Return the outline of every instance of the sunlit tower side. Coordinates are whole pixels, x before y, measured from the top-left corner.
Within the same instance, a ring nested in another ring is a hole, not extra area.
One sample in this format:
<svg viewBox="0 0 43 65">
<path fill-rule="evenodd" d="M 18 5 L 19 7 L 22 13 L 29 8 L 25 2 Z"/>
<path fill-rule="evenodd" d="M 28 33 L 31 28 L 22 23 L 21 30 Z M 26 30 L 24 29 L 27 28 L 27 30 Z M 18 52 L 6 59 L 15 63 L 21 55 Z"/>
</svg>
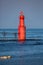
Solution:
<svg viewBox="0 0 43 65">
<path fill-rule="evenodd" d="M 18 32 L 18 40 L 24 40 L 22 41 L 26 40 L 26 27 L 24 21 L 25 17 L 23 13 L 24 12 L 20 12 L 19 21 Z"/>
</svg>

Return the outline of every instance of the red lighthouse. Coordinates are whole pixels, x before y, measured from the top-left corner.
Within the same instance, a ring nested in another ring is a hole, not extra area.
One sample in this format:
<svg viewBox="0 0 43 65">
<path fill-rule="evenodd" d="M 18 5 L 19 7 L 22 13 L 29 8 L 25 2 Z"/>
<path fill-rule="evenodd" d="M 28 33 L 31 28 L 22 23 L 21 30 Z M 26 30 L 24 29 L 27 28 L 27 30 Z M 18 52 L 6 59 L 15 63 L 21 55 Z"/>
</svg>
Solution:
<svg viewBox="0 0 43 65">
<path fill-rule="evenodd" d="M 24 17 L 25 19 L 23 12 L 21 12 L 19 17 L 19 21 L 18 32 L 18 40 L 21 41 L 25 41 L 26 37 L 26 29 L 24 21 Z"/>
</svg>

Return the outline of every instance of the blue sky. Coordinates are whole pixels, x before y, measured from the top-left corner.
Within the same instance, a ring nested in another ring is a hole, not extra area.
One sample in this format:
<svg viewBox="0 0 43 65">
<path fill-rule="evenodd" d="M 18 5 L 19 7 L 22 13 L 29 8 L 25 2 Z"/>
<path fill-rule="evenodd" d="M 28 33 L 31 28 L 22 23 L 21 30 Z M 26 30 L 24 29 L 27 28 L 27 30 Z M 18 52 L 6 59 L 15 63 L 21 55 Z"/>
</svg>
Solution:
<svg viewBox="0 0 43 65">
<path fill-rule="evenodd" d="M 25 18 L 25 22 L 26 28 L 29 28 L 27 29 L 32 28 L 43 28 L 43 0 L 0 0 L 0 28 L 14 28 L 12 29 L 17 28 L 18 28 L 19 20 L 20 11 L 23 11 L 24 13 Z"/>
</svg>

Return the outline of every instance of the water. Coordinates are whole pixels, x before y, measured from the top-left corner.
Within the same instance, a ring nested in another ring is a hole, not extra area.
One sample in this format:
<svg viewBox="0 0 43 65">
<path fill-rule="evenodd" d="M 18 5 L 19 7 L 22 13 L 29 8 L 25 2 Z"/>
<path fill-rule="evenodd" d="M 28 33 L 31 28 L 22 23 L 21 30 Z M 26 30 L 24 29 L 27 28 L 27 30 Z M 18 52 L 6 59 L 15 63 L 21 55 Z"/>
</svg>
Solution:
<svg viewBox="0 0 43 65">
<path fill-rule="evenodd" d="M 26 38 L 36 38 L 34 39 L 38 38 L 42 40 L 38 41 L 32 41 L 34 40 L 30 41 L 32 40 L 23 42 L 23 44 L 21 44 L 21 43 L 17 41 L 13 42 L 14 41 L 10 42 L 9 41 L 7 42 L 0 42 L 0 56 L 4 56 L 2 55 L 6 56 L 9 55 L 13 57 L 10 59 L 5 59 L 7 60 L 1 59 L 0 60 L 0 65 L 43 65 L 43 29 L 30 29 L 26 30 Z M 15 29 L 11 30 L 13 29 L 2 29 L 4 30 L 0 29 L 0 32 L 9 32 L 7 33 L 11 32 L 9 33 L 17 32 L 17 28 L 15 31 Z M 13 37 L 13 35 L 9 34 L 11 35 L 7 34 L 6 37 Z M 2 33 L 1 35 L 0 33 L 0 37 L 3 37 Z"/>
</svg>

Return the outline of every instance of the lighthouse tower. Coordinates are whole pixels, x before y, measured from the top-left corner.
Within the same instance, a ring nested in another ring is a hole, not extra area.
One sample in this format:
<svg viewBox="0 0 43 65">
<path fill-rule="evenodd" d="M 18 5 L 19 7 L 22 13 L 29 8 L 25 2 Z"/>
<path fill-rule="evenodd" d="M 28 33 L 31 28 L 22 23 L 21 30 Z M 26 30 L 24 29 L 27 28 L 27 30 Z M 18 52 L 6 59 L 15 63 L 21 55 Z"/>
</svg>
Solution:
<svg viewBox="0 0 43 65">
<path fill-rule="evenodd" d="M 18 40 L 21 41 L 25 41 L 26 37 L 26 29 L 24 21 L 25 18 L 23 12 L 20 12 L 19 21 L 18 32 Z"/>
</svg>

